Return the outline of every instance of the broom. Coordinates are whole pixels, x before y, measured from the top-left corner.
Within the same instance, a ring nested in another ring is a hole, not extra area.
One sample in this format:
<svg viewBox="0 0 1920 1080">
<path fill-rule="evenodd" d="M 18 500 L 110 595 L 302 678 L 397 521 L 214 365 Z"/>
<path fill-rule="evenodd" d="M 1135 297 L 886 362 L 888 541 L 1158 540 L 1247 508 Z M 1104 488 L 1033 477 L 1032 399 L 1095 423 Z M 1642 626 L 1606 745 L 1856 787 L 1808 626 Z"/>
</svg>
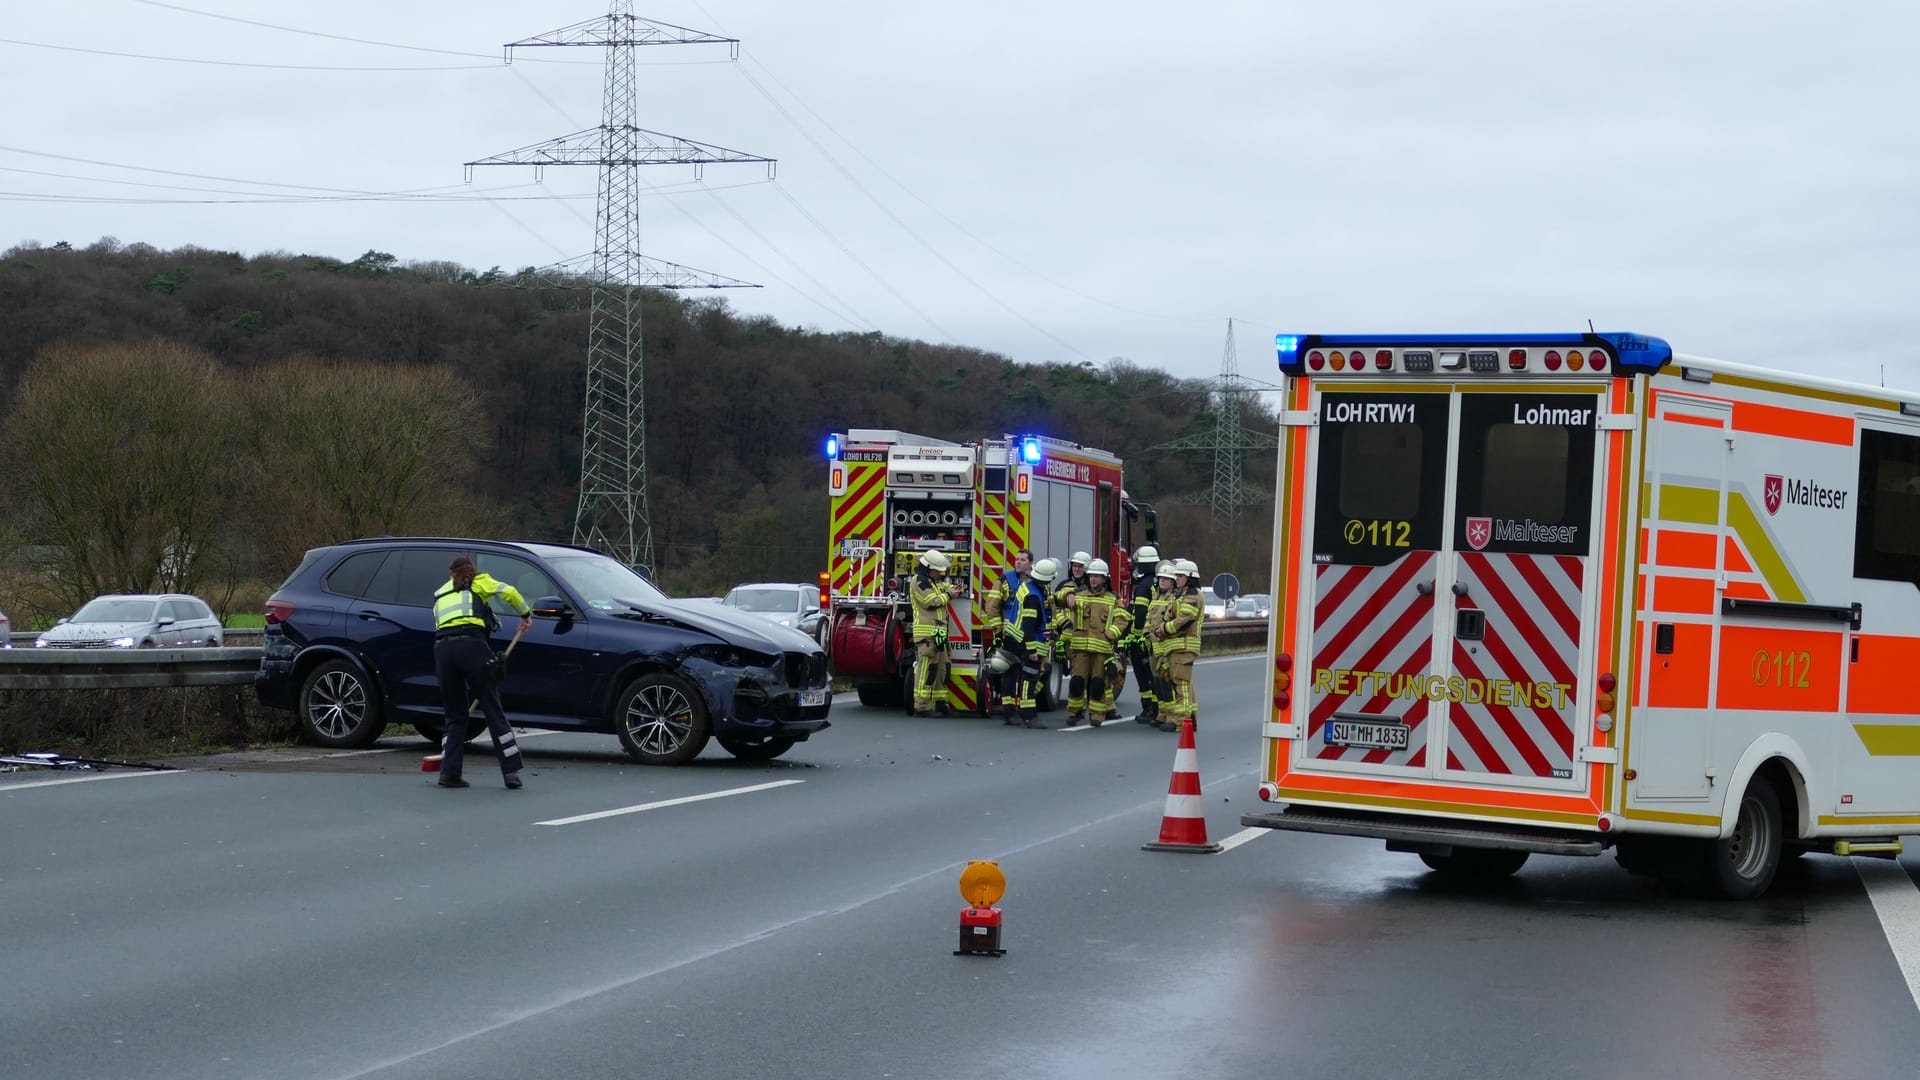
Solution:
<svg viewBox="0 0 1920 1080">
<path fill-rule="evenodd" d="M 443 745 L 440 753 L 429 755 L 423 758 L 420 771 L 430 773 L 439 771 L 445 752 L 445 741 L 448 733 L 443 733 Z M 509 657 L 523 634 L 525 629 L 517 629 L 504 652 L 502 657 Z M 479 705 L 479 698 L 477 697 L 469 704 L 468 711 L 470 716 Z"/>
</svg>

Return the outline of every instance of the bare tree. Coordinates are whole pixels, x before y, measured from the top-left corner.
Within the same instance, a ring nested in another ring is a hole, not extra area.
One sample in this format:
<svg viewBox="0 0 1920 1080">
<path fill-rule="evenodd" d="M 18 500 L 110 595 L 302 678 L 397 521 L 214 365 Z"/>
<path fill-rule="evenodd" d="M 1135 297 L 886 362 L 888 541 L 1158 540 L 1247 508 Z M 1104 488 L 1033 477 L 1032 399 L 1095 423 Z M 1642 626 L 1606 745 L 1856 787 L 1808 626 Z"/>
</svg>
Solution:
<svg viewBox="0 0 1920 1080">
<path fill-rule="evenodd" d="M 302 358 L 260 369 L 250 378 L 247 393 L 252 418 L 248 484 L 258 539 L 272 564 L 292 567 L 307 548 L 361 536 L 414 533 L 464 536 L 477 530 L 484 517 L 482 502 L 472 491 L 477 444 L 490 424 L 471 388 L 449 368 L 334 363 Z"/>
<path fill-rule="evenodd" d="M 237 404 L 216 363 L 202 352 L 169 342 L 96 346 L 55 346 L 43 351 L 23 377 L 6 420 L 4 457 L 16 488 L 31 504 L 24 516 L 64 599 L 73 602 L 103 592 L 143 592 L 162 587 L 190 591 L 198 581 L 200 557 L 232 507 L 237 490 L 234 454 Z"/>
</svg>

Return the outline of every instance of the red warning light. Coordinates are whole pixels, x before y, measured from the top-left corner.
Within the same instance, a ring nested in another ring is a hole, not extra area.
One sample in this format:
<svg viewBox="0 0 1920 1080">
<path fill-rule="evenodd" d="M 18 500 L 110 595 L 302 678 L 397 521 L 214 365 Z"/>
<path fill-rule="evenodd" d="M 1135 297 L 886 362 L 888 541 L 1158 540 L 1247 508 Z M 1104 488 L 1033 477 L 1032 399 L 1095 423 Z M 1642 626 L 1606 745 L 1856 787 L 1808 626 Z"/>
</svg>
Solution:
<svg viewBox="0 0 1920 1080">
<path fill-rule="evenodd" d="M 1544 367 L 1550 371 L 1558 371 L 1562 365 L 1562 358 L 1560 353 L 1556 350 L 1549 350 L 1544 354 L 1543 361 Z"/>
<path fill-rule="evenodd" d="M 1389 350 L 1378 350 L 1375 355 L 1375 368 L 1381 370 L 1389 370 L 1392 366 L 1392 352 Z"/>
<path fill-rule="evenodd" d="M 1317 350 L 1309 353 L 1307 360 L 1308 366 L 1311 370 L 1318 371 L 1324 367 L 1326 361 L 1323 353 Z"/>
<path fill-rule="evenodd" d="M 1523 349 L 1512 349 L 1508 355 L 1508 369 L 1513 370 L 1524 370 L 1527 366 L 1527 352 Z"/>
</svg>

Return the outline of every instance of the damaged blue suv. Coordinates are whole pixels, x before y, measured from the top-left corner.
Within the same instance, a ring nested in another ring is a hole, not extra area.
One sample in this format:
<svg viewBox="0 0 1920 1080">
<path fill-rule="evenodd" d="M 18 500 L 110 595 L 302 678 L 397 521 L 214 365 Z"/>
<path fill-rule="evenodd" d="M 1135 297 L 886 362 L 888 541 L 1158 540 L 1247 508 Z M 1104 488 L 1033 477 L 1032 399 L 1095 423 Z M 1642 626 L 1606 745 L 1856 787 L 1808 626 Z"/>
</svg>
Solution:
<svg viewBox="0 0 1920 1080">
<path fill-rule="evenodd" d="M 500 690 L 509 721 L 534 728 L 614 733 L 630 756 L 645 764 L 671 765 L 691 761 L 713 737 L 736 758 L 773 759 L 827 726 L 832 694 L 824 651 L 808 635 L 716 605 L 675 602 L 620 562 L 592 549 L 561 545 L 438 538 L 377 538 L 314 549 L 266 603 L 264 653 L 255 691 L 263 705 L 295 711 L 305 739 L 332 748 L 364 747 L 380 737 L 389 721 L 408 721 L 426 740 L 441 741 L 444 721 L 433 653 L 432 593 L 447 580 L 448 566 L 460 554 L 472 556 L 481 571 L 517 588 L 534 609 L 533 627 L 515 646 Z M 519 620 L 497 599 L 501 628 L 494 636 L 495 651 L 504 651 Z M 472 738 L 484 735 L 484 722 L 470 726 Z"/>
</svg>

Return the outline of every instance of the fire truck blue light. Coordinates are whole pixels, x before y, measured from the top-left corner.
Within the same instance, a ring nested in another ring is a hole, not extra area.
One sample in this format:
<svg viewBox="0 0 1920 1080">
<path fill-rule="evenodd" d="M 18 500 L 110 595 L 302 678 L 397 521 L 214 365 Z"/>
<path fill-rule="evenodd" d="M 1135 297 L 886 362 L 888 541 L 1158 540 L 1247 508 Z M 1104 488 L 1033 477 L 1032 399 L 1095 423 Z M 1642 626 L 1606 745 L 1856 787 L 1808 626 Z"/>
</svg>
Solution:
<svg viewBox="0 0 1920 1080">
<path fill-rule="evenodd" d="M 1283 335 L 1276 335 L 1275 341 L 1276 349 L 1280 356 L 1280 363 L 1288 363 L 1300 347 L 1301 338 L 1297 335 Z"/>
<path fill-rule="evenodd" d="M 826 439 L 825 446 L 825 453 L 827 458 L 832 459 L 837 458 L 839 446 L 836 436 L 830 436 Z"/>
<path fill-rule="evenodd" d="M 1041 447 L 1039 441 L 1033 438 L 1027 438 L 1022 441 L 1021 453 L 1023 462 L 1027 464 L 1037 464 L 1042 460 Z"/>
</svg>

